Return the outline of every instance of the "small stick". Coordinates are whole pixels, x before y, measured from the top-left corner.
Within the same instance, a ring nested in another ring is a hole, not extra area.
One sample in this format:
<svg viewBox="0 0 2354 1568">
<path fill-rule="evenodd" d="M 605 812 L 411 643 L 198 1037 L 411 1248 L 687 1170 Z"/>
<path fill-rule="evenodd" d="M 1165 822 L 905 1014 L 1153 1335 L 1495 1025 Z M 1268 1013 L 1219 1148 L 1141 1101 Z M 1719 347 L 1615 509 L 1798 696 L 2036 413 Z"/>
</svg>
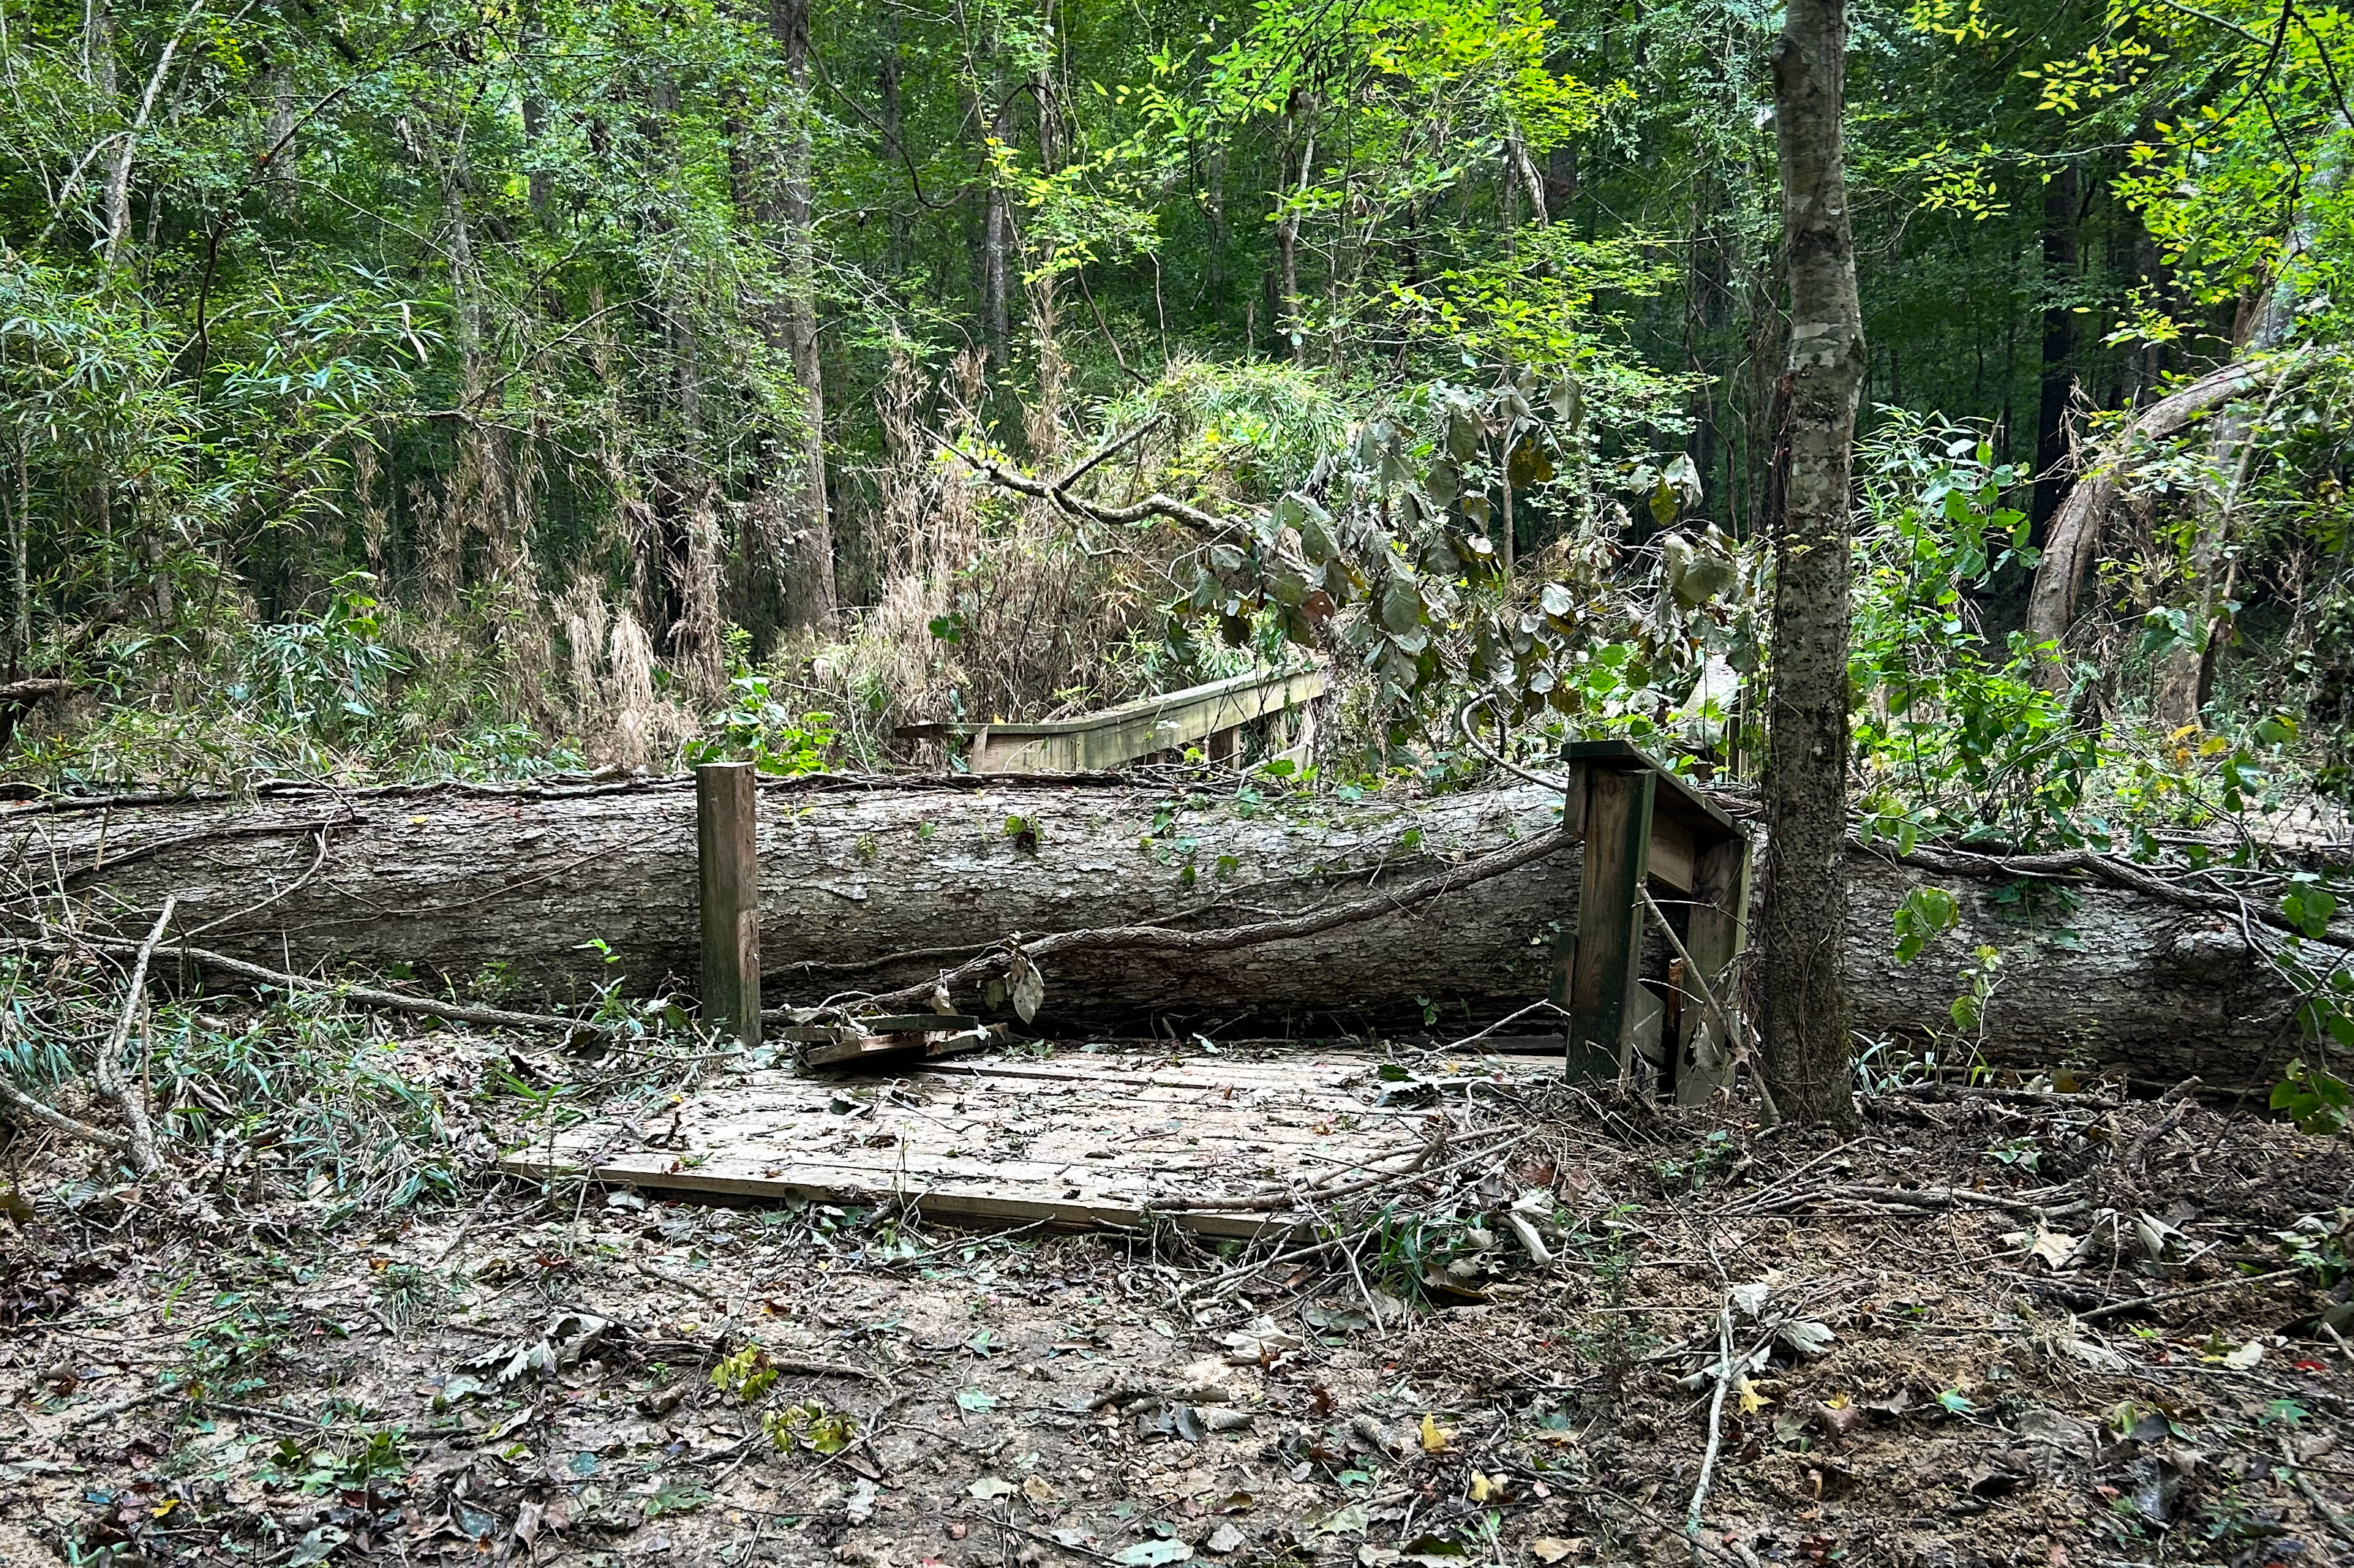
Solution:
<svg viewBox="0 0 2354 1568">
<path fill-rule="evenodd" d="M 2315 1512 L 2331 1531 L 2354 1545 L 2354 1528 L 2325 1503 L 2305 1474 L 2303 1467 L 2296 1458 L 2287 1439 L 2285 1436 L 2281 1442 L 2281 1455 L 2295 1485 Z"/>
<path fill-rule="evenodd" d="M 531 1013 L 410 996 L 319 980 L 257 965 L 203 948 L 182 948 L 184 958 L 245 979 L 284 989 L 297 989 L 334 995 L 364 1006 L 449 1021 L 529 1030 L 584 1031 L 608 1034 L 620 1033 L 621 1025 L 549 1014 Z M 21 938 L 0 943 L 0 949 L 37 952 L 53 956 L 68 956 L 78 949 L 75 944 Z M 128 943 L 87 937 L 78 946 L 112 951 L 126 950 Z"/>
<path fill-rule="evenodd" d="M 2303 1271 L 2295 1267 L 2262 1275 L 2240 1277 L 2178 1291 L 2155 1294 L 2112 1304 L 2078 1315 L 2079 1323 L 2088 1323 L 2129 1311 L 2228 1289 L 2243 1285 L 2259 1285 L 2293 1277 Z"/>
<path fill-rule="evenodd" d="M 1720 1356 L 1710 1414 L 1708 1440 L 1696 1488 L 1687 1515 L 1685 1533 L 1692 1547 L 1695 1563 L 1700 1560 L 1702 1513 L 1712 1485 L 1713 1472 L 1722 1446 L 1722 1414 L 1726 1393 L 1732 1382 L 1731 1304 L 1729 1297 L 1721 1311 L 1719 1327 Z"/>
<path fill-rule="evenodd" d="M 114 1027 L 96 1057 L 96 1082 L 101 1092 L 119 1107 L 125 1123 L 124 1152 L 134 1173 L 142 1178 L 152 1174 L 163 1165 L 155 1145 L 154 1129 L 141 1086 L 124 1080 L 122 1055 L 142 1007 L 151 960 L 176 910 L 177 895 L 167 896 L 154 927 L 138 949 L 125 1001 Z"/>
</svg>

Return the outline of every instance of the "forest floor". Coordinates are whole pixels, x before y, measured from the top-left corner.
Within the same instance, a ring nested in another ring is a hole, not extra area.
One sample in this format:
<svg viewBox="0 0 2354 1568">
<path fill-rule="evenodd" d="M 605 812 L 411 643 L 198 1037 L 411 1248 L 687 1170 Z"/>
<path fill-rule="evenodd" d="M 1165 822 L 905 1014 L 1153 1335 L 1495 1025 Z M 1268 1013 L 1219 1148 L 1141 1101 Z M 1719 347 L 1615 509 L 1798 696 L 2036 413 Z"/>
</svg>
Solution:
<svg viewBox="0 0 2354 1568">
<path fill-rule="evenodd" d="M 1528 1135 L 1476 1191 L 1385 1195 L 1355 1249 L 1284 1261 L 1177 1234 L 955 1231 L 897 1212 L 722 1205 L 482 1174 L 464 1206 L 328 1222 L 328 1203 L 94 1191 L 0 1213 L 0 1563 L 205 1562 L 952 1565 L 1354 1563 L 1372 1568 L 1538 1563 L 2299 1564 L 2354 1560 L 2354 1348 L 2323 1321 L 2354 1319 L 2340 1266 L 2354 1151 L 2244 1110 L 2194 1100 L 1912 1086 L 1869 1099 L 1865 1133 L 1845 1145 L 1588 1095 L 1499 1095 L 1479 1114 Z M 1540 1188 L 1553 1196 L 1532 1248 L 1491 1201 Z M 57 1144 L 17 1191 L 64 1192 L 87 1153 Z M 505 1047 L 436 1033 L 415 1048 L 479 1071 Z"/>
</svg>

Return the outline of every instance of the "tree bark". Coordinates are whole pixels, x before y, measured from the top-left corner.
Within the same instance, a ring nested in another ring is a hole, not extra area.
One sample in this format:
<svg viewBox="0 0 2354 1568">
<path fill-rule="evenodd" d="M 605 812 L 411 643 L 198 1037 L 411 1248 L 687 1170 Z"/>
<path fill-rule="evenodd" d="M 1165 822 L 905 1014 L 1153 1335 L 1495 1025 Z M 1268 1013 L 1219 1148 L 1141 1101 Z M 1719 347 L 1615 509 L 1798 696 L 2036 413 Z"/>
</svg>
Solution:
<svg viewBox="0 0 2354 1568">
<path fill-rule="evenodd" d="M 779 214 L 784 246 L 785 295 L 780 333 L 801 397 L 802 427 L 799 433 L 794 524 L 796 558 L 786 571 L 788 620 L 798 626 L 830 626 L 836 612 L 837 588 L 825 463 L 825 419 L 816 308 L 811 122 L 809 0 L 771 0 L 770 26 L 782 51 L 790 87 Z"/>
<path fill-rule="evenodd" d="M 691 988 L 698 968 L 695 826 L 691 780 L 536 791 L 425 786 L 353 794 L 283 789 L 258 805 L 220 801 L 0 811 L 5 853 L 23 876 L 60 876 L 75 897 L 139 936 L 167 896 L 180 897 L 179 941 L 277 970 L 409 974 L 412 991 L 516 1005 L 579 1005 L 610 982 L 641 996 Z M 769 1000 L 803 1002 L 919 983 L 1009 935 L 1154 923 L 1198 932 L 1253 923 L 1399 887 L 1558 824 L 1559 796 L 1527 785 L 1411 802 L 1380 800 L 1240 809 L 1231 798 L 1139 788 L 966 780 L 770 780 L 760 789 L 761 939 Z M 1982 1027 L 1988 1058 L 2021 1067 L 2114 1065 L 2151 1084 L 2265 1085 L 2297 1047 L 2293 996 L 2243 945 L 2237 918 L 2103 886 L 2076 885 L 2073 901 L 1991 902 L 2003 883 L 1931 874 L 1847 850 L 1852 898 L 1831 942 L 1855 979 L 1853 1025 L 1865 1039 L 1967 1052 L 1948 1017 L 1981 943 L 2004 954 Z M 1404 913 L 1294 940 L 1223 953 L 1078 952 L 1046 959 L 1043 1029 L 1237 1033 L 1422 1028 L 1427 1002 L 1442 1034 L 1463 1033 L 1545 995 L 1555 935 L 1575 928 L 1582 861 L 1573 847 Z M 1962 923 L 1910 966 L 1893 960 L 1893 914 L 1907 890 L 1933 880 L 1955 892 Z M 191 975 L 165 944 L 156 983 L 182 986 Z M 44 932 L 18 910 L 0 928 L 27 938 Z M 1664 976 L 1667 954 L 1651 950 L 1646 971 Z"/>
<path fill-rule="evenodd" d="M 2235 363 L 2212 371 L 2158 401 L 2130 421 L 2074 484 L 2053 516 L 2031 591 L 2024 631 L 2031 645 L 2058 645 L 2073 622 L 2107 513 L 2120 494 L 2118 465 L 2142 445 L 2176 436 L 2198 418 L 2266 384 L 2281 372 L 2281 364 Z M 2062 692 L 2069 684 L 2066 665 L 2056 654 L 2042 661 L 2038 671 L 2046 689 Z"/>
<path fill-rule="evenodd" d="M 2074 164 L 2055 170 L 2047 183 L 2041 244 L 2045 301 L 2042 315 L 2041 358 L 2031 518 L 2039 546 L 2047 524 L 2058 509 L 2067 483 L 2063 469 L 2067 453 L 2064 422 L 2073 386 L 2071 368 L 2076 347 L 2076 318 L 2071 304 L 2061 296 L 2063 286 L 2075 281 L 2079 253 L 2080 176 Z"/>
<path fill-rule="evenodd" d="M 1841 114 L 1846 31 L 1843 0 L 1792 0 L 1774 55 L 1776 136 L 1791 291 L 1786 473 L 1769 524 L 1776 556 L 1776 589 L 1768 704 L 1768 880 L 1777 891 L 1761 924 L 1765 963 L 1761 1018 L 1766 1075 L 1781 1111 L 1797 1121 L 1851 1123 L 1850 997 L 1838 933 L 1847 925 L 1845 770 L 1849 747 L 1850 482 L 1854 418 L 1866 361 L 1843 170 Z"/>
<path fill-rule="evenodd" d="M 985 193 L 981 256 L 984 337 L 991 373 L 1002 376 L 1010 369 L 1011 344 L 1009 290 L 1009 253 L 1012 243 L 1012 217 L 1007 189 L 998 168 L 998 147 L 1005 143 L 1011 132 L 1012 96 L 1001 94 L 988 120 L 988 143 L 983 151 L 981 175 Z"/>
</svg>

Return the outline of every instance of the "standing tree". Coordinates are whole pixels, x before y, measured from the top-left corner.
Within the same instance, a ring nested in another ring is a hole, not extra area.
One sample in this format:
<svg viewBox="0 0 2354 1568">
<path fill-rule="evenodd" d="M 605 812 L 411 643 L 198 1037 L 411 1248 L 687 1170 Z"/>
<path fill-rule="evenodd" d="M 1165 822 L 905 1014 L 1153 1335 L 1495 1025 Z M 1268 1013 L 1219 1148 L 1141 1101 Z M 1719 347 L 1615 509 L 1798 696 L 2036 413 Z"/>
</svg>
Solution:
<svg viewBox="0 0 2354 1568">
<path fill-rule="evenodd" d="M 1776 562 L 1769 693 L 1767 901 L 1764 921 L 1764 1071 L 1778 1108 L 1794 1121 L 1850 1123 L 1850 1001 L 1840 938 L 1846 927 L 1845 769 L 1850 743 L 1849 689 L 1850 455 L 1865 355 L 1843 166 L 1841 123 L 1846 29 L 1843 0 L 1791 0 L 1773 57 L 1776 137 L 1789 271 L 1789 355 L 1785 387 L 1786 420 L 1769 526 Z"/>
</svg>

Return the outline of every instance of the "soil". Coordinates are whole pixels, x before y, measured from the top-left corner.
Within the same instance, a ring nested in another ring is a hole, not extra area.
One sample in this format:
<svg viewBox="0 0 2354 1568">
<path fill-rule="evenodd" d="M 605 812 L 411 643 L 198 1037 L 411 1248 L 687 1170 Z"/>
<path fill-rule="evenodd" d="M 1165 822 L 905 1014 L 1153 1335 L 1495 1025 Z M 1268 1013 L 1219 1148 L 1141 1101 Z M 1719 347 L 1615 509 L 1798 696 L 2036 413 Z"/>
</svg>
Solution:
<svg viewBox="0 0 2354 1568">
<path fill-rule="evenodd" d="M 462 1207 L 338 1213 L 330 1195 L 241 1204 L 231 1183 L 195 1198 L 73 1184 L 84 1150 L 41 1145 L 0 1228 L 0 1563 L 339 1563 L 1021 1564 L 1532 1563 L 2308 1564 L 2354 1560 L 2354 1349 L 2330 1327 L 2354 1319 L 2340 1258 L 2354 1168 L 2345 1139 L 2310 1137 L 2249 1108 L 2036 1087 L 2006 1093 L 1908 1086 L 1873 1095 L 1852 1142 L 1557 1086 L 1458 1096 L 1466 1118 L 1514 1140 L 1492 1164 L 1384 1191 L 1331 1224 L 1362 1243 L 1290 1259 L 1162 1231 L 1097 1234 L 946 1230 L 900 1210 L 728 1206 L 479 1175 Z M 459 1034 L 417 1042 L 408 1059 L 482 1074 L 503 1051 Z M 1438 1092 L 1474 1063 L 1424 1056 L 1408 1065 Z"/>
</svg>

